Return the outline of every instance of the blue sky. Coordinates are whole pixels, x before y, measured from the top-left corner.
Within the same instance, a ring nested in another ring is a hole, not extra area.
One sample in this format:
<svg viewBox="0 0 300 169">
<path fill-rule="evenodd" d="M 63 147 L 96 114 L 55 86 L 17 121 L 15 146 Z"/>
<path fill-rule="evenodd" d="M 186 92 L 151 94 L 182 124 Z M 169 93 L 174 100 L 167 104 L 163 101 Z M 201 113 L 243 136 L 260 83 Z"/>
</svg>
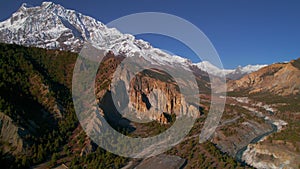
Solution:
<svg viewBox="0 0 300 169">
<path fill-rule="evenodd" d="M 93 17 L 105 24 L 122 16 L 139 12 L 163 12 L 173 14 L 185 19 L 197 26 L 206 34 L 215 47 L 225 68 L 233 68 L 239 65 L 256 64 L 270 64 L 276 62 L 288 61 L 300 57 L 300 1 L 292 0 L 285 1 L 267 0 L 234 0 L 222 1 L 208 0 L 204 1 L 160 0 L 125 0 L 95 1 L 70 0 L 68 1 L 57 0 L 52 2 L 58 3 L 67 8 L 74 9 L 82 13 Z M 138 37 L 150 42 L 154 46 L 188 58 L 195 62 L 198 61 L 196 56 L 185 46 L 181 43 L 173 39 L 164 36 L 147 34 L 145 35 L 139 35 Z M 11 16 L 12 13 L 17 10 L 23 2 L 34 5 L 40 5 L 42 1 L 36 0 L 0 0 L 0 21 L 4 20 Z"/>
</svg>

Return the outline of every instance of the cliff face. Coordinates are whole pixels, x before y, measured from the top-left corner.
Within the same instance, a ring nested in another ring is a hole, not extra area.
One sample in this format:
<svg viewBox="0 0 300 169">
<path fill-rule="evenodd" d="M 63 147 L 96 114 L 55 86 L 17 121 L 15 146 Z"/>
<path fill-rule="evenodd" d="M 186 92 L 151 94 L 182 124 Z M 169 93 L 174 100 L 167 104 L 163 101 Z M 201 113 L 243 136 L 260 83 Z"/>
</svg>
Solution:
<svg viewBox="0 0 300 169">
<path fill-rule="evenodd" d="M 141 118 L 145 117 L 151 120 L 156 120 L 164 124 L 170 121 L 167 118 L 164 113 L 170 114 L 169 115 L 173 114 L 177 115 L 184 114 L 190 112 L 192 116 L 197 116 L 196 112 L 192 112 L 193 107 L 195 110 L 196 108 L 188 105 L 185 100 L 181 95 L 178 87 L 169 75 L 163 72 L 156 70 L 148 70 L 145 72 L 140 73 L 131 81 L 130 88 L 130 94 L 129 99 L 130 101 L 129 106 L 137 111 L 137 116 Z M 164 77 L 164 80 L 159 79 L 156 77 Z"/>
<path fill-rule="evenodd" d="M 21 128 L 14 124 L 13 120 L 8 116 L 2 113 L 0 113 L 0 131 L 1 147 L 5 153 L 8 152 L 13 152 L 13 154 L 17 154 L 22 152 L 24 147 L 23 148 L 24 142 L 21 136 L 25 134 L 27 132 L 23 129 L 25 128 Z"/>
<path fill-rule="evenodd" d="M 281 63 L 270 65 L 250 74 L 249 74 L 238 80 L 233 81 L 229 81 L 228 86 L 228 91 L 247 91 L 249 94 L 263 92 L 269 92 L 280 95 L 284 96 L 291 95 L 295 95 L 299 94 L 300 90 L 300 70 L 298 64 L 300 59 L 292 61 L 288 63 Z"/>
</svg>

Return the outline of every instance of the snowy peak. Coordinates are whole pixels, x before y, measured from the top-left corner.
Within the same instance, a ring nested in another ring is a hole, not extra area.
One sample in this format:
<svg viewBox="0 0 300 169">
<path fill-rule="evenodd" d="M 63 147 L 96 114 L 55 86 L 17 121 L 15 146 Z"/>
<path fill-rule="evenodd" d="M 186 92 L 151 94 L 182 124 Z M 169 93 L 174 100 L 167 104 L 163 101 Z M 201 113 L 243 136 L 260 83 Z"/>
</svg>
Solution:
<svg viewBox="0 0 300 169">
<path fill-rule="evenodd" d="M 60 5 L 49 2 L 44 2 L 40 5 L 42 6 L 32 7 L 24 3 L 17 12 L 12 15 L 13 16 L 0 24 L 0 41 L 6 43 L 14 43 L 27 46 L 34 46 L 49 49 L 54 49 L 67 50 L 75 52 L 79 52 L 85 42 L 89 42 L 94 45 L 104 50 L 113 52 L 117 55 L 122 55 L 127 57 L 138 56 L 143 57 L 152 63 L 162 65 L 179 65 L 188 68 L 192 64 L 190 60 L 177 56 L 172 56 L 162 50 L 152 47 L 149 43 L 142 40 L 138 40 L 132 35 L 120 33 L 117 29 L 107 27 L 102 23 L 88 16 L 86 16 L 73 10 L 66 9 Z"/>
<path fill-rule="evenodd" d="M 226 75 L 227 78 L 235 80 L 240 78 L 246 74 L 248 74 L 256 71 L 268 65 L 248 65 L 244 67 L 239 66 L 235 69 L 221 69 L 207 61 L 203 61 L 201 62 L 193 64 L 198 67 L 200 69 L 207 72 L 212 75 L 216 76 L 220 76 L 220 74 L 222 74 Z"/>
<path fill-rule="evenodd" d="M 52 2 L 44 1 L 46 2 L 42 2 L 41 8 L 42 7 L 46 8 L 50 6 L 54 6 L 55 4 Z"/>
<path fill-rule="evenodd" d="M 204 61 L 194 64 L 195 65 L 200 69 L 203 71 L 209 72 L 208 73 L 213 75 L 218 76 L 222 73 L 226 74 L 225 75 L 230 72 L 234 71 L 235 70 L 231 70 L 221 69 L 211 63 L 207 61 Z"/>
<path fill-rule="evenodd" d="M 79 52 L 85 42 L 89 42 L 95 46 L 106 51 L 111 51 L 117 55 L 122 55 L 128 57 L 142 57 L 153 64 L 178 66 L 189 69 L 193 65 L 216 76 L 217 76 L 224 72 L 229 78 L 235 78 L 247 73 L 254 71 L 260 68 L 260 65 L 242 67 L 235 70 L 220 69 L 217 67 L 206 61 L 194 64 L 188 59 L 178 56 L 173 56 L 159 49 L 152 47 L 149 43 L 142 40 L 138 40 L 133 36 L 129 34 L 123 34 L 114 28 L 108 28 L 102 23 L 88 16 L 86 16 L 73 10 L 66 9 L 60 5 L 52 2 L 44 2 L 39 6 L 34 7 L 25 3 L 8 19 L 0 23 L 0 42 L 13 44 L 12 43 L 28 46 L 32 46 L 49 49 L 55 49 L 66 50 L 75 52 Z"/>
<path fill-rule="evenodd" d="M 267 65 L 248 65 L 244 67 L 240 67 L 240 71 L 246 73 L 250 73 L 258 70 L 266 66 L 269 66 Z"/>
<path fill-rule="evenodd" d="M 101 23 L 90 17 L 82 15 L 73 10 L 68 10 L 59 5 L 49 2 L 43 2 L 41 6 L 34 7 L 24 4 L 8 19 L 0 24 L 0 41 L 6 43 L 15 43 L 17 44 L 35 46 L 50 49 L 54 49 L 69 50 L 78 52 L 83 43 L 91 39 L 95 39 L 102 40 L 104 35 L 108 34 L 113 35 L 114 32 L 118 37 L 119 32 L 115 30 L 107 28 Z"/>
<path fill-rule="evenodd" d="M 266 66 L 269 66 L 267 65 L 248 65 L 243 67 L 239 66 L 233 71 L 229 72 L 226 74 L 227 78 L 234 80 L 240 79 L 242 77 L 247 74 L 249 74 L 253 72 L 257 71 L 262 68 Z"/>
</svg>

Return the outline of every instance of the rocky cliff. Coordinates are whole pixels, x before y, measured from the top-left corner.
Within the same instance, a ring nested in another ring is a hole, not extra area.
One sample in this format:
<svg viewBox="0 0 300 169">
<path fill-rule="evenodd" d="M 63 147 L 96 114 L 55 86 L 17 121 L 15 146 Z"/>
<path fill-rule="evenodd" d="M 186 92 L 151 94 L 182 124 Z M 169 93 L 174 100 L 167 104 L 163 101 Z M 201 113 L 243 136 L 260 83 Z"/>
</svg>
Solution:
<svg viewBox="0 0 300 169">
<path fill-rule="evenodd" d="M 278 142 L 276 144 L 274 141 L 273 145 L 252 144 L 248 145 L 247 149 L 244 153 L 242 159 L 248 164 L 254 167 L 259 168 L 268 168 L 272 169 L 283 168 L 298 168 L 299 166 L 300 155 L 296 153 L 294 153 L 287 148 L 287 146 L 283 146 L 283 144 Z"/>
<path fill-rule="evenodd" d="M 22 137 L 24 137 L 27 132 L 26 132 L 24 128 L 22 128 L 18 127 L 11 118 L 3 113 L 0 112 L 0 134 L 1 146 L 0 146 L 4 153 L 11 152 L 9 153 L 17 154 L 22 152 L 23 150 L 24 152 L 24 141 Z"/>
<path fill-rule="evenodd" d="M 197 117 L 197 111 L 193 112 L 191 111 L 196 110 L 196 108 L 186 103 L 185 99 L 184 99 L 180 93 L 179 87 L 177 85 L 171 77 L 171 76 L 164 72 L 157 70 L 148 70 L 139 74 L 132 80 L 131 84 L 130 97 L 131 105 L 138 112 L 137 116 L 141 117 L 142 116 L 147 116 L 152 120 L 157 120 L 163 123 L 167 123 L 169 121 L 164 113 L 170 114 L 168 115 L 174 114 L 178 116 L 184 114 L 188 112 L 193 113 L 192 115 Z"/>
</svg>

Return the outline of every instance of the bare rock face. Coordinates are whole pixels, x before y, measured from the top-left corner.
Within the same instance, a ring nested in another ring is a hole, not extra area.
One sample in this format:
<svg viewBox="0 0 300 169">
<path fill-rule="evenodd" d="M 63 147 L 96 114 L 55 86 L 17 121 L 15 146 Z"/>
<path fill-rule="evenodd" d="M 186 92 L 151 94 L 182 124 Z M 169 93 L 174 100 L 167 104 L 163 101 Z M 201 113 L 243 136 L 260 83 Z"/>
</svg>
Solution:
<svg viewBox="0 0 300 169">
<path fill-rule="evenodd" d="M 158 120 L 161 124 L 165 124 L 169 123 L 169 121 L 163 112 L 157 119 L 158 119 Z"/>
<path fill-rule="evenodd" d="M 264 92 L 269 92 L 283 96 L 299 94 L 300 90 L 300 70 L 297 66 L 300 59 L 294 60 L 288 63 L 280 63 L 271 65 L 263 68 L 258 71 L 249 74 L 238 80 L 228 82 L 228 91 L 248 91 L 249 94 L 253 93 Z"/>
<path fill-rule="evenodd" d="M 283 168 L 298 168 L 300 164 L 299 159 L 300 161 L 300 156 L 297 154 L 292 153 L 288 150 L 280 147 L 280 144 L 272 145 L 251 144 L 249 144 L 246 151 L 244 152 L 243 156 L 243 160 L 248 164 L 256 168 L 268 168 L 272 169 Z"/>
<path fill-rule="evenodd" d="M 3 113 L 0 113 L 0 139 L 2 143 L 4 143 L 1 147 L 3 146 L 4 153 L 5 152 L 21 153 L 23 151 L 23 147 L 24 143 L 22 137 L 21 139 L 21 135 L 25 134 L 25 133 L 24 129 L 20 128 L 16 125 L 14 124 L 12 119 L 8 116 Z"/>
<path fill-rule="evenodd" d="M 179 113 L 181 108 L 181 97 L 177 87 L 175 84 L 169 84 L 165 82 L 157 80 L 157 79 L 145 76 L 138 76 L 131 82 L 132 86 L 130 92 L 130 100 L 132 104 L 131 106 L 140 113 L 138 116 L 142 116 L 145 115 L 144 112 L 149 112 L 147 116 L 151 119 L 161 121 L 164 123 L 166 122 L 164 115 L 163 117 L 163 112 L 171 114 L 176 112 Z"/>
<path fill-rule="evenodd" d="M 151 120 L 156 120 L 163 124 L 166 124 L 170 121 L 166 118 L 164 113 L 169 114 L 169 115 L 174 114 L 178 116 L 182 114 L 190 113 L 190 116 L 196 117 L 198 110 L 193 106 L 188 104 L 185 100 L 181 95 L 178 87 L 168 74 L 155 70 L 150 70 L 151 74 L 157 74 L 153 76 L 149 76 L 149 74 L 145 73 L 138 74 L 130 83 L 131 87 L 130 88 L 130 94 L 129 98 L 130 102 L 128 106 L 133 108 L 138 112 L 137 116 L 142 118 L 146 116 Z M 158 80 L 157 76 L 164 76 L 165 80 L 159 79 Z"/>
</svg>

